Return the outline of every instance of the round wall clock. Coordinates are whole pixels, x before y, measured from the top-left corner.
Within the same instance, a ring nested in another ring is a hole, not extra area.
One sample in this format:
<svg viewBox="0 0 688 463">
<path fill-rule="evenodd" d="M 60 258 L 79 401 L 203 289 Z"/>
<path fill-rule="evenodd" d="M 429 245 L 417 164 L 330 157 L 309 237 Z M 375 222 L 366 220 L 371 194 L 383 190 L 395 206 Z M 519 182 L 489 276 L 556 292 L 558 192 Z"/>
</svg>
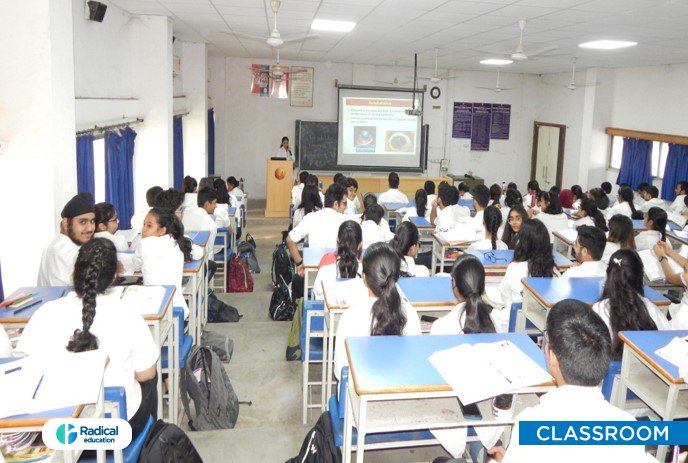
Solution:
<svg viewBox="0 0 688 463">
<path fill-rule="evenodd" d="M 434 99 L 438 99 L 441 93 L 439 87 L 435 86 L 433 87 L 432 87 L 430 91 L 430 96 Z"/>
</svg>

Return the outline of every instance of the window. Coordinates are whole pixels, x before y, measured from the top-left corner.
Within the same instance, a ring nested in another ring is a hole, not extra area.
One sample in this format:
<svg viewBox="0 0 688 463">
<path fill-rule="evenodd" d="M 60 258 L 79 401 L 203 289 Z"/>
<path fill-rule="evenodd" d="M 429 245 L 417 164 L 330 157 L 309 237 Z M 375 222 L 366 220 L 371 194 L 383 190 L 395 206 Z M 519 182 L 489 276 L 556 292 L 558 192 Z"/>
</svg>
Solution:
<svg viewBox="0 0 688 463">
<path fill-rule="evenodd" d="M 103 137 L 93 139 L 94 163 L 95 197 L 95 203 L 105 202 L 105 141 Z"/>
<path fill-rule="evenodd" d="M 668 144 L 663 142 L 652 141 L 652 166 L 651 171 L 653 177 L 663 178 L 668 152 Z M 612 168 L 619 169 L 621 164 L 623 147 L 623 137 L 619 136 L 612 136 L 612 140 L 611 147 L 609 167 Z"/>
</svg>

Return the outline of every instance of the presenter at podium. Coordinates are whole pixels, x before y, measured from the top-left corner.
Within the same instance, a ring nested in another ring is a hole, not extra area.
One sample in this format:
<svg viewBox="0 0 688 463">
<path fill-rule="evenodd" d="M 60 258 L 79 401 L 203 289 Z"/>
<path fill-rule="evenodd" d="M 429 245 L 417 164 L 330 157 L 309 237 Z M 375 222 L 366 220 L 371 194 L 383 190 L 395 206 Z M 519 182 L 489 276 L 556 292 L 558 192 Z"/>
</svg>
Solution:
<svg viewBox="0 0 688 463">
<path fill-rule="evenodd" d="M 282 138 L 280 146 L 276 155 L 276 157 L 280 157 L 289 160 L 294 161 L 294 157 L 291 149 L 289 145 L 289 138 L 285 136 Z"/>
</svg>

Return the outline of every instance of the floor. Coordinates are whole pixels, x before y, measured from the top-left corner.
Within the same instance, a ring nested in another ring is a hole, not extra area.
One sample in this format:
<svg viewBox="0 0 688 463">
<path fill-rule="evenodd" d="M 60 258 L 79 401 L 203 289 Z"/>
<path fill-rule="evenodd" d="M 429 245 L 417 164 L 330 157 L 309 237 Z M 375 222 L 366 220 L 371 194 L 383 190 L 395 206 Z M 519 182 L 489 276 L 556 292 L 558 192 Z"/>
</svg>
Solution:
<svg viewBox="0 0 688 463">
<path fill-rule="evenodd" d="M 285 351 L 290 322 L 275 322 L 268 317 L 268 307 L 272 292 L 270 275 L 272 251 L 281 238 L 281 231 L 287 227 L 287 219 L 266 219 L 263 215 L 263 208 L 249 208 L 247 232 L 253 236 L 257 244 L 257 255 L 262 272 L 254 276 L 254 292 L 242 294 L 219 294 L 220 298 L 239 309 L 244 316 L 239 323 L 210 324 L 209 329 L 229 336 L 234 342 L 234 356 L 226 367 L 233 386 L 241 401 L 252 401 L 252 406 L 242 405 L 236 427 L 230 430 L 187 432 L 205 462 L 241 463 L 248 462 L 283 462 L 297 455 L 306 434 L 318 418 L 317 413 L 312 410 L 308 426 L 301 423 L 301 363 L 285 361 Z M 365 462 L 427 462 L 445 453 L 440 446 L 425 448 L 366 452 Z"/>
</svg>

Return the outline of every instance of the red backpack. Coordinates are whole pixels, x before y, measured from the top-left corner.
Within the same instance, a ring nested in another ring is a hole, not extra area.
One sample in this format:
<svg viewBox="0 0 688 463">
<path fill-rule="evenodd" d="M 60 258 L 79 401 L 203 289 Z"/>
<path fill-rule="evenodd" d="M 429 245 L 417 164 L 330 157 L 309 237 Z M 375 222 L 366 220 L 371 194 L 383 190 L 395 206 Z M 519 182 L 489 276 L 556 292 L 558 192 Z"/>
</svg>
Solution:
<svg viewBox="0 0 688 463">
<path fill-rule="evenodd" d="M 229 292 L 253 292 L 253 278 L 245 261 L 237 256 L 236 254 L 233 254 L 229 266 L 229 270 L 227 276 L 227 284 Z"/>
</svg>

